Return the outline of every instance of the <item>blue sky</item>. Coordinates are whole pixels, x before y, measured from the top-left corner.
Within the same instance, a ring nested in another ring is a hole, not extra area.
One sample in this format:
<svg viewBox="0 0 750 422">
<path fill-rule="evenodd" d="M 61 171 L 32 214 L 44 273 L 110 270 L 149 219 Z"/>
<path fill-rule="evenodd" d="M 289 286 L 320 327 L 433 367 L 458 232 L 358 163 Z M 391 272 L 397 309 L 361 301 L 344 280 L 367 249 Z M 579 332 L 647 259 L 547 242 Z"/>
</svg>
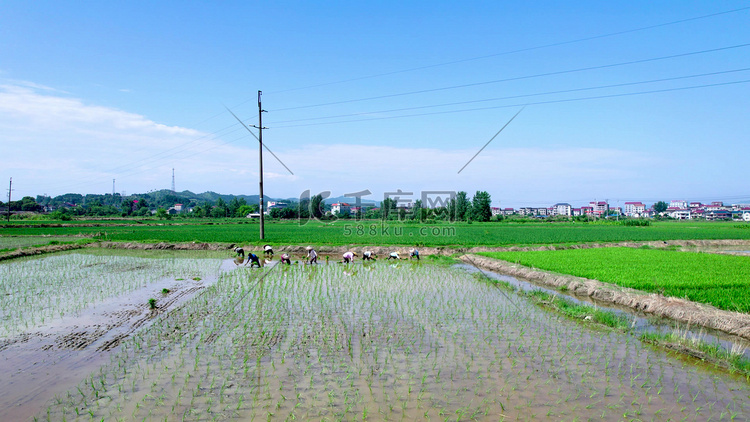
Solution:
<svg viewBox="0 0 750 422">
<path fill-rule="evenodd" d="M 258 193 L 258 142 L 225 110 L 227 106 L 249 124 L 257 124 L 257 90 L 263 90 L 264 142 L 294 174 L 290 173 L 269 154 L 264 154 L 265 195 L 297 198 L 304 190 L 331 191 L 333 196 L 369 189 L 373 200 L 382 199 L 383 192 L 437 190 L 489 191 L 495 206 L 540 206 L 563 202 L 579 205 L 597 199 L 614 203 L 679 199 L 749 203 L 748 173 L 750 138 L 750 1 L 511 2 L 46 2 L 4 1 L 0 7 L 0 140 L 3 149 L 0 183 L 13 179 L 13 196 L 68 193 L 111 193 L 114 178 L 116 191 L 129 194 L 170 187 L 174 167 L 177 190 L 212 191 L 229 194 Z M 459 174 L 461 167 L 526 104 L 524 110 Z"/>
</svg>

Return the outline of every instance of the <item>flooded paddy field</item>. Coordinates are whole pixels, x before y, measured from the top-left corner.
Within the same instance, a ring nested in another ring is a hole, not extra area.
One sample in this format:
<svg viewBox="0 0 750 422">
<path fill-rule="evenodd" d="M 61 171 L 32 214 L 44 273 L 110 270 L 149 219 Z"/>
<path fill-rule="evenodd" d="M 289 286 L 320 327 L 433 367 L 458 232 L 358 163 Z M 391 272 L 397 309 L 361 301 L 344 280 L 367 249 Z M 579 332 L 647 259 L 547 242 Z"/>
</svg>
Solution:
<svg viewBox="0 0 750 422">
<path fill-rule="evenodd" d="M 131 253 L 120 254 L 95 250 L 95 254 L 75 253 L 50 255 L 40 259 L 21 259 L 0 264 L 0 374 L 0 405 L 4 410 L 3 420 L 27 420 L 57 393 L 72 388 L 93 371 L 109 361 L 109 355 L 136 331 L 148 326 L 162 314 L 178 306 L 217 280 L 222 264 L 221 259 L 174 258 L 143 258 Z M 148 304 L 153 297 L 154 307 Z"/>
<path fill-rule="evenodd" d="M 35 413 L 38 420 L 432 420 L 746 420 L 750 415 L 750 389 L 746 380 L 687 358 L 644 345 L 630 334 L 582 325 L 536 307 L 523 296 L 514 295 L 461 270 L 416 262 L 393 264 L 378 262 L 364 265 L 268 266 L 260 270 L 241 267 L 220 274 L 217 282 L 205 287 L 191 299 L 158 315 L 118 345 L 73 387 L 59 393 Z"/>
</svg>

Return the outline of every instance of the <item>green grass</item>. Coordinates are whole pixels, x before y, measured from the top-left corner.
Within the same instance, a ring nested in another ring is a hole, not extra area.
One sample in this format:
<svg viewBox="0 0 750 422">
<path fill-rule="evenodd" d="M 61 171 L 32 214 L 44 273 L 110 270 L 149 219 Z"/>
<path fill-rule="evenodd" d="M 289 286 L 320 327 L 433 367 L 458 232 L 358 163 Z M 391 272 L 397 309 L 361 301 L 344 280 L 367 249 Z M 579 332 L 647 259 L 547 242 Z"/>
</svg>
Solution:
<svg viewBox="0 0 750 422">
<path fill-rule="evenodd" d="M 533 290 L 527 294 L 538 304 L 550 307 L 563 314 L 569 317 L 577 319 L 583 319 L 587 318 L 592 322 L 625 331 L 631 327 L 630 323 L 626 317 L 610 311 L 605 311 L 590 305 L 578 304 L 572 301 L 546 292 L 541 290 Z"/>
<path fill-rule="evenodd" d="M 141 225 L 134 220 L 120 220 L 113 222 L 100 221 L 96 226 L 73 225 L 61 227 L 12 225 L 2 228 L 2 235 L 47 235 L 62 236 L 83 235 L 102 240 L 138 242 L 173 242 L 255 243 L 335 245 L 357 244 L 374 245 L 463 246 L 554 245 L 597 242 L 644 241 L 710 239 L 750 239 L 750 231 L 735 223 L 709 222 L 656 222 L 646 227 L 630 227 L 609 222 L 591 223 L 457 223 L 423 224 L 392 222 L 340 220 L 328 223 L 313 221 L 301 225 L 296 221 L 268 221 L 265 228 L 266 240 L 260 242 L 258 223 L 246 220 L 210 221 L 193 220 L 151 221 Z"/>
<path fill-rule="evenodd" d="M 710 361 L 725 366 L 732 372 L 738 372 L 750 380 L 750 360 L 745 357 L 742 349 L 735 352 L 732 350 L 727 350 L 716 344 L 706 342 L 701 339 L 691 339 L 674 332 L 666 333 L 645 332 L 641 334 L 640 339 L 643 341 L 663 346 L 671 344 L 677 345 L 696 350 L 706 355 Z"/>
<path fill-rule="evenodd" d="M 53 245 L 56 244 L 72 243 L 79 239 L 58 236 L 54 237 L 30 236 L 12 236 L 2 235 L 0 238 L 0 251 L 14 250 L 14 249 L 27 247 Z"/>
<path fill-rule="evenodd" d="M 710 304 L 722 309 L 743 312 L 750 312 L 750 261 L 749 257 L 650 249 L 616 248 L 598 248 L 552 251 L 508 252 L 494 252 L 480 253 L 483 255 L 550 271 L 598 280 L 648 292 L 659 292 L 669 296 L 687 298 L 693 301 Z"/>
</svg>

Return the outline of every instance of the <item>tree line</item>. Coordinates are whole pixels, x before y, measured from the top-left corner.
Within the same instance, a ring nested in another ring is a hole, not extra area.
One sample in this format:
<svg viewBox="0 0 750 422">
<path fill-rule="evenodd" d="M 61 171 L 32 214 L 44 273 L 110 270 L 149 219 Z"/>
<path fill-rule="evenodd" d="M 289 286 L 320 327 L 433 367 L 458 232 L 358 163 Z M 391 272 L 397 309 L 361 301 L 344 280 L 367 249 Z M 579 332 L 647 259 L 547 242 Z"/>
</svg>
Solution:
<svg viewBox="0 0 750 422">
<path fill-rule="evenodd" d="M 124 197 L 119 194 L 92 194 L 84 195 L 71 193 L 53 197 L 39 196 L 35 199 L 30 196 L 11 202 L 11 211 L 26 211 L 37 212 L 50 211 L 50 218 L 68 220 L 74 217 L 106 217 L 110 216 L 133 217 L 142 217 L 154 215 L 160 218 L 171 218 L 175 215 L 185 218 L 241 218 L 253 213 L 259 213 L 259 204 L 249 202 L 243 197 L 228 195 L 229 201 L 225 200 L 223 195 L 213 194 L 218 198 L 214 201 L 206 199 L 187 198 L 180 194 L 165 190 L 147 194 L 133 195 Z M 399 207 L 396 200 L 388 198 L 381 202 L 379 208 L 371 207 L 353 213 L 332 214 L 330 205 L 325 203 L 324 198 L 320 195 L 304 198 L 297 202 L 290 200 L 287 207 L 273 208 L 268 211 L 269 217 L 280 219 L 355 219 L 468 221 L 490 221 L 492 215 L 490 206 L 491 198 L 487 191 L 477 191 L 472 199 L 465 191 L 460 191 L 452 198 L 439 207 L 427 208 L 419 199 L 409 208 Z M 177 204 L 182 204 L 182 210 L 169 212 Z"/>
</svg>

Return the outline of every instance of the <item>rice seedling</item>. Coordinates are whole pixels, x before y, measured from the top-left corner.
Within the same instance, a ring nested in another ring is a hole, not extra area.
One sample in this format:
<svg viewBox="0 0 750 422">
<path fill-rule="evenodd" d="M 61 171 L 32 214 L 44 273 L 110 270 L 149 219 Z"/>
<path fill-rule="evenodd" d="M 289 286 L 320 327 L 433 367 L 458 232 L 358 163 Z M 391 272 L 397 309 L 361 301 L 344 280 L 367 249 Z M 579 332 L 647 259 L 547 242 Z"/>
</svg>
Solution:
<svg viewBox="0 0 750 422">
<path fill-rule="evenodd" d="M 89 306 L 137 289 L 163 279 L 184 276 L 194 277 L 198 276 L 211 277 L 218 276 L 220 262 L 216 260 L 178 259 L 153 259 L 122 256 L 101 256 L 79 253 L 50 256 L 32 260 L 27 259 L 4 263 L 0 272 L 0 336 L 9 337 L 34 328 L 45 321 L 74 313 Z"/>
<path fill-rule="evenodd" d="M 377 262 L 367 271 L 349 271 L 341 266 L 239 269 L 224 274 L 198 297 L 160 318 L 125 344 L 101 372 L 110 394 L 105 402 L 95 400 L 100 382 L 81 384 L 79 393 L 61 397 L 48 407 L 52 420 L 70 417 L 75 407 L 87 418 L 108 419 L 112 414 L 134 419 L 187 420 L 267 419 L 272 420 L 408 420 L 425 419 L 471 420 L 526 419 L 547 416 L 565 420 L 620 417 L 658 420 L 690 418 L 747 418 L 750 414 L 746 399 L 750 390 L 746 380 L 646 347 L 629 333 L 583 325 L 534 305 L 531 297 L 506 293 L 461 271 L 436 265 L 410 264 L 394 267 Z M 119 385 L 127 386 L 123 393 L 115 393 Z"/>
</svg>

